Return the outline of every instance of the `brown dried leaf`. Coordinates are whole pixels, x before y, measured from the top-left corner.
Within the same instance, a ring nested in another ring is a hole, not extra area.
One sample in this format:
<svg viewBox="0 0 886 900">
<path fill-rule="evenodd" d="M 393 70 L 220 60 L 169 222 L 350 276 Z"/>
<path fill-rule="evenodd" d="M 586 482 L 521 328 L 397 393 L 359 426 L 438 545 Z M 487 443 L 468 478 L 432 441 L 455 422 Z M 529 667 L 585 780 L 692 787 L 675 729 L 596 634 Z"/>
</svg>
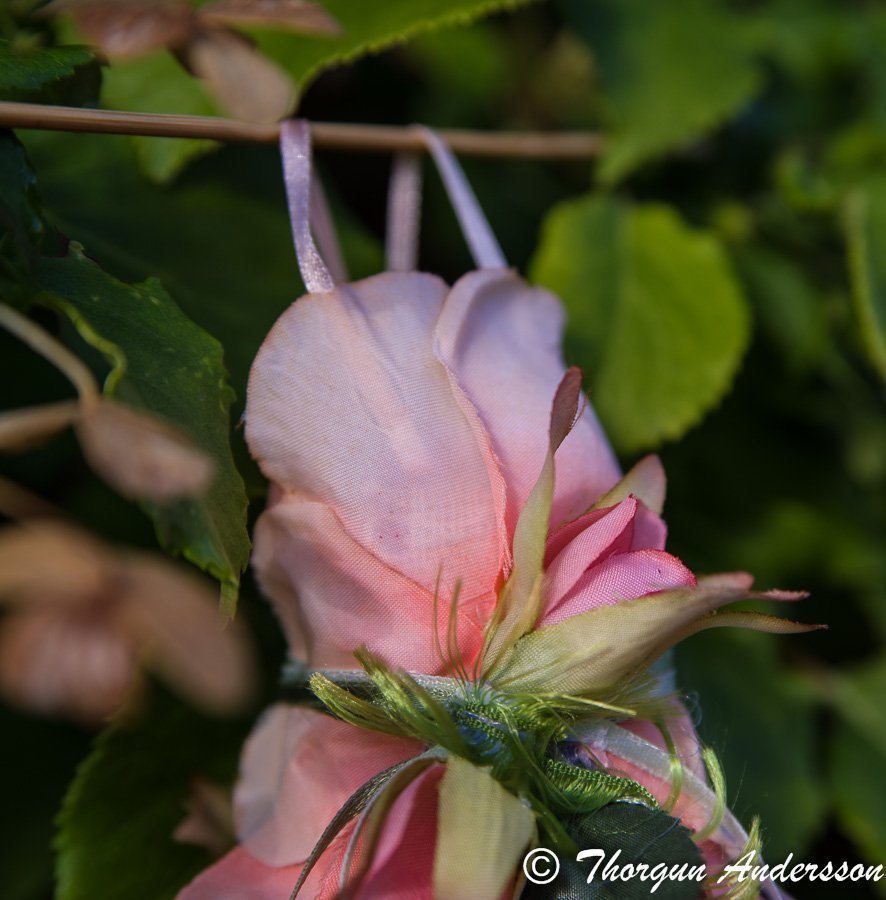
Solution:
<svg viewBox="0 0 886 900">
<path fill-rule="evenodd" d="M 137 653 L 125 634 L 108 616 L 93 609 L 38 608 L 14 613 L 6 617 L 0 626 L 0 691 L 14 704 L 45 715 L 59 715 L 89 724 L 99 724 L 119 709 L 132 693 L 138 682 Z"/>
<path fill-rule="evenodd" d="M 236 841 L 231 790 L 207 779 L 197 776 L 191 782 L 189 795 L 186 801 L 187 815 L 173 831 L 173 837 L 176 841 L 205 848 L 215 857 L 219 857 L 232 847 Z"/>
<path fill-rule="evenodd" d="M 242 709 L 251 698 L 255 683 L 254 664 L 251 645 L 243 628 L 238 622 L 225 621 L 219 611 L 215 594 L 202 580 L 170 563 L 142 554 L 129 554 L 125 566 L 128 582 L 122 613 L 129 631 L 141 649 L 145 664 L 168 682 L 175 690 L 200 707 L 212 713 L 231 713 Z"/>
<path fill-rule="evenodd" d="M 107 589 L 113 576 L 114 558 L 101 544 L 79 529 L 61 522 L 43 519 L 7 527 L 0 531 L 0 601 L 17 604 L 64 605 L 83 605 Z"/>
<path fill-rule="evenodd" d="M 291 112 L 295 103 L 295 90 L 292 80 L 282 69 L 259 53 L 246 39 L 225 30 L 214 29 L 200 32 L 189 45 L 187 52 L 187 63 L 192 72 L 205 81 L 218 103 L 231 115 L 241 120 L 258 124 L 269 124 L 280 120 Z"/>
<path fill-rule="evenodd" d="M 77 428 L 82 449 L 90 465 L 117 490 L 127 497 L 150 500 L 161 503 L 201 494 L 209 486 L 214 470 L 213 461 L 196 447 L 186 434 L 157 417 L 109 400 L 103 400 L 84 411 Z"/>
<path fill-rule="evenodd" d="M 182 46 L 190 38 L 196 23 L 194 12 L 187 0 L 57 0 L 46 8 L 47 13 L 69 13 L 86 40 L 98 48 L 110 59 L 130 59 L 166 47 Z"/>
<path fill-rule="evenodd" d="M 302 33 L 335 36 L 344 33 L 341 25 L 328 11 L 318 4 L 301 0 L 215 0 L 201 7 L 197 14 L 201 21 L 207 25 L 226 26 L 247 26 L 280 28 Z"/>
<path fill-rule="evenodd" d="M 0 413 L 0 450 L 7 452 L 15 452 L 22 451 L 41 444 L 74 423 L 80 414 L 80 406 L 77 400 L 70 400 Z"/>
</svg>

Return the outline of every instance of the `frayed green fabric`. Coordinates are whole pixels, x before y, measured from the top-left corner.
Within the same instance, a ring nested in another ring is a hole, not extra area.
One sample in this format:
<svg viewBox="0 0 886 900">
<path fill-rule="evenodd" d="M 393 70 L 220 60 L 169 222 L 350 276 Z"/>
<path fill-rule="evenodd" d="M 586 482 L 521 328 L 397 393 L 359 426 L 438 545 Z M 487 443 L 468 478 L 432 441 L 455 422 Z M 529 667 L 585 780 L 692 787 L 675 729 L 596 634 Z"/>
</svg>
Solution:
<svg viewBox="0 0 886 900">
<path fill-rule="evenodd" d="M 546 839 L 566 853 L 575 850 L 562 822 L 617 800 L 633 800 L 657 809 L 656 801 L 646 789 L 630 779 L 576 765 L 562 757 L 561 746 L 574 722 L 590 718 L 633 717 L 638 711 L 622 701 L 632 702 L 659 717 L 669 698 L 653 699 L 651 682 L 628 685 L 615 697 L 601 700 L 561 695 L 512 695 L 485 684 L 458 678 L 416 676 L 392 669 L 363 648 L 356 655 L 364 672 L 313 672 L 289 670 L 289 690 L 298 688 L 296 681 L 307 679 L 307 687 L 326 712 L 358 728 L 420 741 L 434 752 L 463 759 L 487 770 L 506 790 L 528 802 Z"/>
</svg>

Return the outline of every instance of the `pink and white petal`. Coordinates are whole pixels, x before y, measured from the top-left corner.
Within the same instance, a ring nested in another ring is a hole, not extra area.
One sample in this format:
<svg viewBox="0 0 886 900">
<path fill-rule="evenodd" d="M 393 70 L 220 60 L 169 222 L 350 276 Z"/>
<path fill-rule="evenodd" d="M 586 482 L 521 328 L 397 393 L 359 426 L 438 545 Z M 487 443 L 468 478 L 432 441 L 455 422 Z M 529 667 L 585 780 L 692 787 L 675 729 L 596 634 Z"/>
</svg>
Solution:
<svg viewBox="0 0 886 900">
<path fill-rule="evenodd" d="M 44 715 L 60 715 L 90 724 L 101 723 L 117 710 L 132 694 L 138 683 L 137 650 L 112 614 L 89 608 L 68 610 L 62 607 L 38 607 L 21 612 L 12 613 L 5 617 L 0 628 L 0 691 L 14 704 Z"/>
<path fill-rule="evenodd" d="M 305 861 L 327 825 L 345 802 L 354 792 L 378 773 L 421 752 L 422 747 L 416 742 L 361 730 L 315 710 L 279 705 L 270 709 L 260 721 L 246 745 L 241 762 L 241 774 L 234 792 L 235 820 L 239 839 L 256 858 L 269 865 L 283 866 Z"/>
<path fill-rule="evenodd" d="M 356 667 L 352 652 L 363 645 L 396 667 L 432 674 L 447 669 L 434 644 L 434 590 L 412 581 L 354 540 L 330 507 L 293 495 L 285 495 L 259 517 L 255 531 L 253 565 L 262 589 L 273 601 L 293 653 L 314 667 Z M 473 660 L 481 646 L 483 625 L 495 601 L 493 580 L 478 597 L 463 589 L 460 596 L 458 626 L 459 646 L 465 659 Z M 438 606 L 438 634 L 445 636 L 450 596 L 442 590 Z"/>
<path fill-rule="evenodd" d="M 360 900 L 370 900 L 383 897 L 387 900 L 433 900 L 433 873 L 436 845 L 439 784 L 445 770 L 445 765 L 433 765 L 420 775 L 406 788 L 393 805 L 380 835 L 370 867 L 357 895 Z"/>
<path fill-rule="evenodd" d="M 547 567 L 545 582 L 546 608 L 551 608 L 566 596 L 580 578 L 591 566 L 614 553 L 624 553 L 632 548 L 634 525 L 638 504 L 634 498 L 629 497 L 617 505 L 601 511 L 602 515 L 595 517 L 589 526 L 577 534 L 556 556 Z"/>
<path fill-rule="evenodd" d="M 586 572 L 568 595 L 546 613 L 541 621 L 540 625 L 550 625 L 599 607 L 641 597 L 656 592 L 695 584 L 695 578 L 691 571 L 677 558 L 663 551 L 653 550 L 643 550 L 613 555 Z"/>
<path fill-rule="evenodd" d="M 540 473 L 548 448 L 548 431 L 552 400 L 566 370 L 560 349 L 565 315 L 557 298 L 545 290 L 532 287 L 511 270 L 488 269 L 469 273 L 454 285 L 441 312 L 437 328 L 437 352 L 477 410 L 487 430 L 508 484 L 507 524 L 511 536 L 521 510 Z M 556 485 L 551 520 L 555 524 L 578 516 L 619 480 L 620 472 L 613 453 L 589 404 L 557 453 Z"/>
<path fill-rule="evenodd" d="M 244 847 L 236 847 L 210 867 L 202 872 L 178 893 L 176 900 L 265 900 L 288 900 L 299 876 L 301 865 L 278 867 L 270 866 L 253 857 Z M 305 898 L 312 895 L 308 892 L 304 893 Z"/>
<path fill-rule="evenodd" d="M 503 522 L 504 486 L 478 419 L 466 415 L 460 398 L 454 395 L 448 372 L 433 353 L 433 330 L 448 288 L 438 277 L 418 273 L 386 273 L 319 295 L 309 295 L 296 302 L 280 317 L 260 349 L 251 371 L 246 406 L 246 438 L 265 475 L 285 488 L 329 505 L 353 540 L 393 570 L 431 591 L 442 566 L 444 587 L 450 590 L 457 579 L 470 596 L 494 583 L 508 555 Z"/>
</svg>

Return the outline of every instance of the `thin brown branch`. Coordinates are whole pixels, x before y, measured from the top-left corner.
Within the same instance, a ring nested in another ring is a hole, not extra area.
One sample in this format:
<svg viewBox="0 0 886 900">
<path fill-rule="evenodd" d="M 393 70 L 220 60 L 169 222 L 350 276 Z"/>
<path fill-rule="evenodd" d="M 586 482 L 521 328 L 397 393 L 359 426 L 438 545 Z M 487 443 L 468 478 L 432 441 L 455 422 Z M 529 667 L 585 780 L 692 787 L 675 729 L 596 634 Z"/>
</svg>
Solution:
<svg viewBox="0 0 886 900">
<path fill-rule="evenodd" d="M 277 125 L 257 125 L 231 119 L 211 117 L 150 114 L 8 102 L 0 102 L 0 127 L 45 130 L 209 139 L 233 142 L 275 143 L 280 130 Z M 536 159 L 585 160 L 598 156 L 602 145 L 601 136 L 590 132 L 487 132 L 460 130 L 441 130 L 440 134 L 454 151 L 464 155 Z M 311 127 L 316 148 L 342 151 L 377 152 L 416 151 L 425 149 L 421 137 L 409 127 L 385 126 L 314 122 Z"/>
</svg>

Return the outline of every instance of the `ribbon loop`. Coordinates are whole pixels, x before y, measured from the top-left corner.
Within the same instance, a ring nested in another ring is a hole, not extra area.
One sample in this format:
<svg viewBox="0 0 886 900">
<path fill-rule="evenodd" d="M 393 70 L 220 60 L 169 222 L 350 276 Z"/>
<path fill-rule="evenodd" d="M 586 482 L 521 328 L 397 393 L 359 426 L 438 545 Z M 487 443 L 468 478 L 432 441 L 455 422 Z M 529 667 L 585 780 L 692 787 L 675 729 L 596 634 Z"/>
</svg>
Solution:
<svg viewBox="0 0 886 900">
<path fill-rule="evenodd" d="M 452 151 L 434 131 L 424 126 L 416 126 L 424 141 L 436 165 L 463 232 L 467 244 L 478 268 L 507 268 L 507 262 L 475 195 L 461 167 Z"/>
<path fill-rule="evenodd" d="M 403 153 L 395 156 L 392 168 L 388 197 L 386 239 L 386 268 L 390 271 L 414 271 L 417 267 L 422 195 L 422 181 L 421 160 L 416 153 Z"/>
<path fill-rule="evenodd" d="M 285 184 L 295 247 L 299 267 L 306 289 L 312 293 L 325 293 L 334 290 L 336 282 L 314 242 L 311 225 L 312 215 L 312 172 L 310 126 L 305 120 L 287 120 L 280 124 L 280 142 Z M 322 220 L 324 211 L 330 228 L 320 228 L 321 232 L 332 233 L 331 224 L 324 204 L 321 200 L 319 206 Z"/>
</svg>

